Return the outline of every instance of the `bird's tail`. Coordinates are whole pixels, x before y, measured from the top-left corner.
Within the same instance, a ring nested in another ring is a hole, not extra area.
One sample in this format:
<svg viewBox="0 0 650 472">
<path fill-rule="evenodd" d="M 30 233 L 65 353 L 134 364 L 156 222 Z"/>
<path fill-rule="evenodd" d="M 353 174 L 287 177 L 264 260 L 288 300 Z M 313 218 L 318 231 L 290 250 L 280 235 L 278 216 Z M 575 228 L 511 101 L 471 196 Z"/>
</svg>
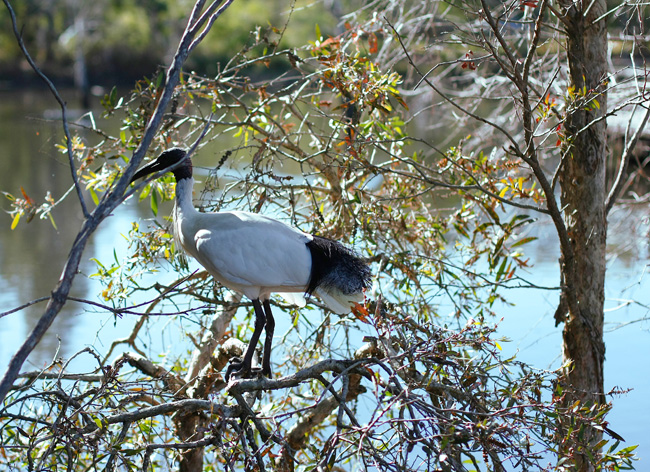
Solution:
<svg viewBox="0 0 650 472">
<path fill-rule="evenodd" d="M 338 242 L 322 237 L 314 236 L 312 241 L 306 244 L 310 250 L 312 258 L 312 265 L 310 279 L 306 292 L 310 294 L 314 293 L 320 298 L 335 312 L 341 314 L 349 313 L 353 304 L 364 302 L 364 290 L 370 286 L 371 273 L 369 265 L 350 249 Z"/>
</svg>

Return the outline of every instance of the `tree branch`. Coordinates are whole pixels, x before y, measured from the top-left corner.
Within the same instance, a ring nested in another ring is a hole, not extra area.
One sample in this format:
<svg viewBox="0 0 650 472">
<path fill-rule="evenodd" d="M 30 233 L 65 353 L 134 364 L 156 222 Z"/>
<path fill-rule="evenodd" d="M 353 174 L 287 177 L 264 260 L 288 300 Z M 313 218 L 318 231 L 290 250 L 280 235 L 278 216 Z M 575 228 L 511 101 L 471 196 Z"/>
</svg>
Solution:
<svg viewBox="0 0 650 472">
<path fill-rule="evenodd" d="M 625 177 L 633 151 L 650 117 L 650 107 L 646 107 L 646 111 L 640 124 L 632 137 L 628 143 L 621 157 L 621 160 L 615 181 L 606 199 L 605 212 L 606 216 L 609 213 L 625 185 Z"/>
<path fill-rule="evenodd" d="M 326 359 L 290 375 L 277 379 L 268 379 L 264 378 L 254 379 L 246 379 L 231 381 L 228 389 L 230 393 L 242 394 L 246 392 L 284 389 L 296 386 L 302 382 L 309 379 L 315 379 L 319 375 L 326 371 L 339 372 L 348 371 L 360 374 L 365 377 L 369 375 L 367 371 L 359 369 L 359 368 L 368 364 L 376 363 L 376 359 L 344 360 Z"/>
<path fill-rule="evenodd" d="M 113 211 L 130 193 L 125 193 L 131 179 L 143 159 L 159 128 L 166 108 L 178 83 L 182 67 L 189 53 L 189 48 L 194 38 L 189 24 L 185 30 L 171 64 L 168 69 L 165 86 L 154 111 L 146 127 L 141 140 L 122 176 L 112 188 L 104 195 L 99 204 L 91 214 L 83 213 L 86 217 L 80 231 L 75 239 L 58 283 L 53 291 L 44 313 L 23 344 L 12 358 L 7 371 L 0 382 L 0 402 L 4 401 L 6 396 L 17 377 L 24 362 L 40 341 L 66 302 L 74 279 L 77 274 L 82 255 L 89 238 L 103 220 L 110 215 Z M 8 0 L 2 0 L 9 9 Z M 202 5 L 203 1 L 199 0 L 196 5 Z M 72 173 L 76 172 L 72 167 Z"/>
<path fill-rule="evenodd" d="M 226 418 L 237 418 L 240 414 L 240 409 L 236 407 L 231 407 L 205 400 L 191 399 L 184 399 L 140 409 L 132 412 L 122 413 L 101 418 L 102 425 L 108 425 L 127 422 L 131 423 L 136 421 L 161 415 L 180 411 L 189 412 L 202 410 L 211 412 L 211 414 L 220 416 Z M 93 421 L 85 427 L 84 433 L 96 431 L 98 427 Z"/>
<path fill-rule="evenodd" d="M 62 123 L 66 141 L 68 159 L 72 178 L 74 185 L 82 210 L 84 217 L 88 218 L 90 215 L 87 209 L 85 202 L 77 176 L 77 172 L 72 151 L 72 140 L 68 124 L 66 103 L 62 99 L 53 83 L 49 79 L 38 67 L 32 59 L 23 42 L 21 33 L 18 30 L 15 14 L 8 0 L 2 0 L 9 12 L 11 19 L 13 31 L 20 49 L 31 67 L 35 72 L 46 84 L 61 108 L 62 114 Z"/>
</svg>

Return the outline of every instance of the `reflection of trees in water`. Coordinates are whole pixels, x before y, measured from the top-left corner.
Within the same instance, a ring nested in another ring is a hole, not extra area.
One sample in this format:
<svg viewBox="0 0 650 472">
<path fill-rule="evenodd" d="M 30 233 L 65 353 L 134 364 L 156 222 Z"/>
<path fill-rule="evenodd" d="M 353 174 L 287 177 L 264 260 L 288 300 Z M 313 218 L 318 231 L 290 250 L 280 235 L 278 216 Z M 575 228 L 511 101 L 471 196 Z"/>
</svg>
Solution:
<svg viewBox="0 0 650 472">
<path fill-rule="evenodd" d="M 60 198 L 70 187 L 70 177 L 64 159 L 54 146 L 60 141 L 61 129 L 59 122 L 44 122 L 40 117 L 46 107 L 56 105 L 50 95 L 30 92 L 4 93 L 0 102 L 0 140 L 3 144 L 3 151 L 0 155 L 0 191 L 21 195 L 21 185 L 26 193 L 40 205 L 49 189 L 54 199 Z M 4 311 L 37 298 L 47 296 L 57 281 L 73 240 L 81 224 L 80 214 L 77 201 L 71 199 L 61 202 L 54 213 L 57 230 L 46 220 L 35 219 L 29 224 L 20 224 L 12 231 L 10 227 L 12 217 L 4 212 L 0 219 L 0 269 L 5 288 L 0 296 L 0 305 Z M 44 302 L 2 319 L 4 354 L 9 356 L 24 338 L 43 312 Z M 69 333 L 74 336 L 76 327 L 79 323 L 75 316 L 80 311 L 73 304 L 65 306 L 63 315 L 55 321 L 51 330 L 37 348 L 31 359 L 37 366 L 50 361 L 58 346 L 57 334 Z M 75 283 L 75 296 L 89 297 L 87 279 L 80 277 Z M 2 210 L 9 211 L 9 200 L 3 198 Z M 9 359 L 2 359 L 2 369 Z"/>
</svg>

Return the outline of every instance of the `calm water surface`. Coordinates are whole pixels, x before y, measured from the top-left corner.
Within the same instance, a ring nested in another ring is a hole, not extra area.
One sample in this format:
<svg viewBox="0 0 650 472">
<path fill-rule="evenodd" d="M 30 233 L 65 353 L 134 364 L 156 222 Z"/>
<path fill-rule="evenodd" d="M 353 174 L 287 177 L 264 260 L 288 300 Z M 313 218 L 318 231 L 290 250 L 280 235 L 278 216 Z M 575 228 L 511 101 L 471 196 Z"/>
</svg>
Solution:
<svg viewBox="0 0 650 472">
<path fill-rule="evenodd" d="M 640 208 L 629 214 L 616 213 L 609 228 L 613 255 L 608 265 L 606 334 L 607 356 L 605 376 L 607 390 L 615 388 L 632 389 L 629 393 L 613 398 L 615 408 L 609 418 L 611 428 L 625 438 L 628 444 L 639 444 L 637 470 L 650 470 L 650 442 L 646 428 L 650 420 L 647 404 L 650 393 L 650 337 L 648 321 L 636 321 L 649 316 L 650 298 L 650 274 L 646 273 L 647 255 L 647 208 Z M 42 201 L 48 188 L 56 199 L 68 191 L 71 181 L 65 159 L 53 146 L 61 140 L 60 124 L 42 120 L 43 110 L 57 106 L 46 93 L 0 93 L 0 190 L 19 195 L 22 187 L 35 201 Z M 71 197 L 56 210 L 57 231 L 46 221 L 36 220 L 10 231 L 9 201 L 3 198 L 0 220 L 0 312 L 49 294 L 56 283 L 72 242 L 82 222 L 77 202 Z M 500 323 L 500 333 L 512 341 L 501 343 L 506 354 L 518 353 L 519 359 L 541 368 L 558 367 L 560 363 L 561 331 L 553 325 L 553 315 L 557 302 L 557 292 L 526 289 L 509 290 L 506 295 L 515 305 L 496 308 L 503 319 Z M 101 353 L 113 339 L 129 334 L 135 319 L 115 320 L 111 314 L 85 312 L 79 305 L 68 303 L 32 356 L 26 369 L 44 367 L 57 355 L 65 357 L 86 346 L 93 346 Z M 146 206 L 127 201 L 105 222 L 86 248 L 81 270 L 86 275 L 96 272 L 92 258 L 109 261 L 114 248 L 121 254 L 125 254 L 125 241 L 120 235 L 128 233 L 132 221 L 150 216 Z M 557 243 L 552 237 L 552 228 L 537 228 L 541 239 L 526 249 L 534 266 L 526 278 L 540 286 L 558 286 Z M 4 372 L 10 358 L 41 315 L 44 304 L 39 304 L 0 319 L 0 372 Z M 101 291 L 99 283 L 82 275 L 75 278 L 73 296 L 94 300 Z M 166 340 L 154 340 L 164 347 Z M 163 274 L 159 277 L 172 278 L 173 274 Z"/>
</svg>

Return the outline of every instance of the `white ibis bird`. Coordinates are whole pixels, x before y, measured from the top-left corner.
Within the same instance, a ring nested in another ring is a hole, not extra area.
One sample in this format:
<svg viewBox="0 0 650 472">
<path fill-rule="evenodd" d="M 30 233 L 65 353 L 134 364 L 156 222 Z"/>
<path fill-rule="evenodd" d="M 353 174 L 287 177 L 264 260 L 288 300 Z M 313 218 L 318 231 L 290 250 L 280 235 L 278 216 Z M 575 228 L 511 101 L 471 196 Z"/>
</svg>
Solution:
<svg viewBox="0 0 650 472">
<path fill-rule="evenodd" d="M 242 360 L 234 360 L 227 369 L 226 379 L 233 373 L 245 377 L 250 375 L 253 355 L 263 329 L 266 330 L 262 363 L 262 375 L 271 376 L 270 354 L 275 323 L 269 301 L 271 293 L 294 293 L 315 294 L 333 311 L 340 314 L 349 313 L 354 305 L 363 301 L 365 289 L 369 286 L 371 275 L 369 267 L 353 251 L 337 241 L 305 233 L 273 218 L 242 211 L 228 211 L 212 213 L 201 213 L 194 208 L 192 201 L 193 182 L 191 161 L 185 149 L 173 148 L 161 153 L 159 157 L 136 172 L 131 181 L 170 168 L 176 180 L 176 196 L 173 218 L 174 233 L 184 250 L 193 257 L 219 282 L 230 289 L 242 293 L 252 300 L 255 313 L 254 331 Z"/>
</svg>

